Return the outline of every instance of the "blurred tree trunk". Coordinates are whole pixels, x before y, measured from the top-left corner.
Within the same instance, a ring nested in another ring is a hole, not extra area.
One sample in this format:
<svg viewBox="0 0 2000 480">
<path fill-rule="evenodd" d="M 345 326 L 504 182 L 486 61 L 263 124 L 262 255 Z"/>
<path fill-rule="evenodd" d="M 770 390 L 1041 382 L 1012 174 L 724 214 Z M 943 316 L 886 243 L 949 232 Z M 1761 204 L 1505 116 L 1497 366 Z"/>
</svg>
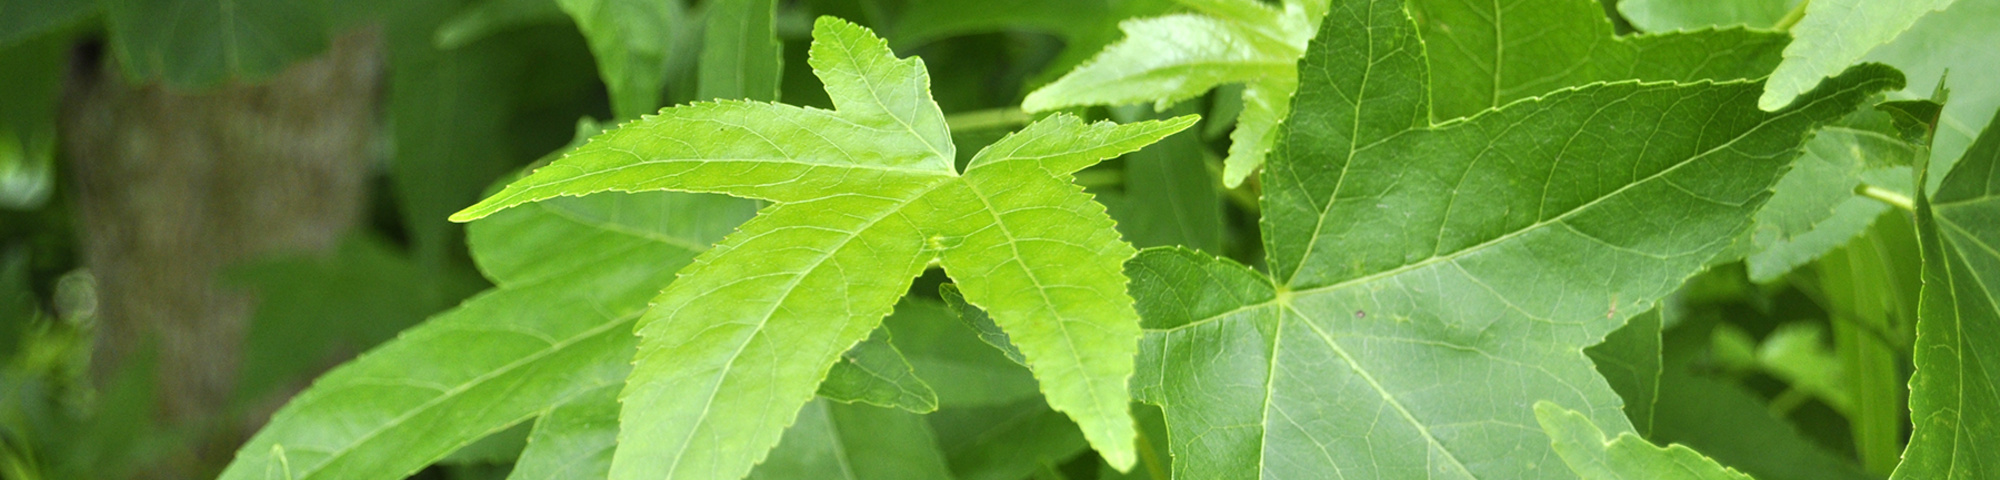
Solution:
<svg viewBox="0 0 2000 480">
<path fill-rule="evenodd" d="M 239 354 L 254 299 L 216 282 L 218 272 L 238 262 L 274 252 L 329 250 L 361 215 L 371 160 L 371 138 L 377 129 L 382 57 L 380 29 L 363 29 L 338 38 L 327 53 L 296 64 L 266 82 L 234 84 L 199 92 L 172 91 L 157 85 L 133 86 L 108 62 L 77 69 L 66 93 L 61 129 L 75 188 L 84 261 L 99 283 L 99 340 L 92 368 L 100 383 L 143 351 L 150 352 L 159 385 L 155 416 L 167 427 L 194 435 L 188 451 L 165 452 L 166 461 L 142 475 L 159 478 L 193 478 L 226 461 L 243 432 L 220 416 L 237 377 Z"/>
</svg>

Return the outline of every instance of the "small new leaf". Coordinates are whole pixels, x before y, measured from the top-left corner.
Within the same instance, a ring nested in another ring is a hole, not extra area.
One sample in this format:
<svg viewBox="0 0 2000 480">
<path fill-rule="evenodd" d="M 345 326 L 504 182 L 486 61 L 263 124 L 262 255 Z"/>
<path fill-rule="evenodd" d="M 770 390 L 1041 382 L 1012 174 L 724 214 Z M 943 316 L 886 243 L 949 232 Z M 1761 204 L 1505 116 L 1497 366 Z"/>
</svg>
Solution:
<svg viewBox="0 0 2000 480">
<path fill-rule="evenodd" d="M 989 313 L 1021 352 L 1052 407 L 1073 417 L 1093 446 L 1113 465 L 1127 469 L 1135 462 L 1127 388 L 1140 329 L 1119 265 L 1133 254 L 1101 207 L 1069 181 L 1075 171 L 1144 146 L 1193 124 L 1193 117 L 1119 125 L 1058 115 L 1036 122 L 977 153 L 962 174 L 954 170 L 950 132 L 929 92 L 929 79 L 920 59 L 898 59 L 872 31 L 826 16 L 816 23 L 808 60 L 837 108 L 832 111 L 758 102 L 724 101 L 672 108 L 599 136 L 580 149 L 452 217 L 463 222 L 529 201 L 612 190 L 713 192 L 768 201 L 772 204 L 681 273 L 639 322 L 640 350 L 622 395 L 620 447 L 612 463 L 612 478 L 739 478 L 765 456 L 840 355 L 875 328 L 926 265 L 938 259 L 969 302 Z"/>
</svg>

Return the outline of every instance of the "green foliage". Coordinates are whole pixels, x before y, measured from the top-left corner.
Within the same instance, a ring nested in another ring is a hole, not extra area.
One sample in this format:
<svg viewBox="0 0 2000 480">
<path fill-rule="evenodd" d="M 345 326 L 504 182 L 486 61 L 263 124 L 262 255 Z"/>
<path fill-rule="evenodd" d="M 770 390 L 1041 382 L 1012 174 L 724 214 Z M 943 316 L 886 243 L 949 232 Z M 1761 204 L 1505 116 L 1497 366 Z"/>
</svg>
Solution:
<svg viewBox="0 0 2000 480">
<path fill-rule="evenodd" d="M 1989 126 L 1940 185 L 1936 194 L 1917 196 L 1916 228 L 1922 243 L 1924 288 L 1921 298 L 1915 353 L 1916 374 L 1911 379 L 1910 413 L 1915 429 L 1901 465 L 1896 468 L 1894 478 L 1982 478 L 2000 474 L 2000 458 L 1995 458 L 1996 426 L 2000 419 L 2000 367 L 1992 364 L 1995 349 L 2000 347 L 2000 292 L 1991 276 L 2000 273 L 2000 227 L 2000 189 L 2000 131 Z"/>
<path fill-rule="evenodd" d="M 611 190 L 717 192 L 774 202 L 663 291 L 640 326 L 642 347 L 622 399 L 620 448 L 612 475 L 624 479 L 663 471 L 675 478 L 736 478 L 762 458 L 791 413 L 804 404 L 840 352 L 863 339 L 926 264 L 936 258 L 958 279 L 968 301 L 986 308 L 1013 339 L 1056 409 L 1070 413 L 1113 465 L 1130 467 L 1133 432 L 1124 390 L 1137 323 L 1117 268 L 1132 250 L 1118 239 L 1101 207 L 1067 184 L 1067 175 L 1104 158 L 1129 152 L 1194 123 L 1191 118 L 1117 126 L 1056 115 L 1001 139 L 974 157 L 962 176 L 953 166 L 954 150 L 941 114 L 930 98 L 922 61 L 897 59 L 867 30 L 836 19 L 818 21 L 810 62 L 836 104 L 835 112 L 762 103 L 725 101 L 674 108 L 598 137 L 575 152 L 453 217 L 469 221 L 524 202 Z"/>
<path fill-rule="evenodd" d="M 1823 79 L 1834 75 L 1865 56 L 1872 50 L 1895 39 L 1928 12 L 1946 9 L 1955 0 L 1922 0 L 1898 2 L 1876 2 L 1857 0 L 1818 0 L 1805 3 L 1805 14 L 1791 30 L 1795 41 L 1785 48 L 1785 60 L 1772 75 L 1763 94 L 1759 99 L 1759 107 L 1768 110 L 1776 110 L 1792 103 L 1798 96 L 1811 89 Z"/>
<path fill-rule="evenodd" d="M 1553 439 L 1555 449 L 1578 477 L 1588 480 L 1613 480 L 1639 478 L 1687 480 L 1750 480 L 1749 476 L 1722 466 L 1692 450 L 1678 445 L 1659 449 L 1633 433 L 1622 433 L 1607 441 L 1604 432 L 1582 413 L 1544 401 L 1536 403 L 1534 408 L 1542 429 Z"/>
<path fill-rule="evenodd" d="M 269 257 L 224 269 L 226 282 L 258 297 L 225 420 L 195 429 L 263 425 L 221 472 L 221 479 L 565 478 L 946 479 L 1477 478 L 1964 479 L 2000 476 L 2000 379 L 1992 362 L 2000 329 L 2000 136 L 1988 127 L 2000 106 L 1999 1 L 1379 0 L 443 0 L 317 4 L 269 0 L 0 0 L 0 182 L 0 445 L 0 477 L 119 478 L 186 431 L 154 428 L 150 370 L 110 372 L 91 390 L 92 289 L 72 227 L 92 206 L 63 190 L 90 159 L 63 159 L 64 81 L 110 65 L 138 85 L 183 94 L 261 81 L 360 26 L 381 25 L 385 83 L 367 219 L 328 253 Z M 261 411 L 304 386 L 265 423 Z"/>
<path fill-rule="evenodd" d="M 1563 90 L 1457 122 L 1430 126 L 1425 65 L 1415 26 L 1395 1 L 1350 6 L 1329 14 L 1299 70 L 1322 81 L 1302 83 L 1285 135 L 1264 173 L 1263 221 L 1269 278 L 1225 262 L 1173 251 L 1143 253 L 1129 268 L 1149 334 L 1141 352 L 1140 397 L 1165 408 L 1169 427 L 1201 441 L 1176 441 L 1176 475 L 1196 477 L 1295 475 L 1335 468 L 1371 476 L 1438 470 L 1450 476 L 1520 478 L 1560 471 L 1524 405 L 1547 399 L 1619 431 L 1630 430 L 1617 398 L 1580 351 L 1652 305 L 1726 246 L 1717 240 L 1740 233 L 1809 130 L 1850 111 L 1872 92 L 1900 86 L 1900 77 L 1880 66 L 1858 69 L 1791 110 L 1765 115 L 1739 101 L 1762 87 L 1750 82 L 1674 84 L 1608 83 Z M 1341 436 L 1362 429 L 1372 433 L 1357 440 Z M 1327 411 L 1371 412 L 1365 415 L 1324 415 Z M 1558 149 L 1547 138 L 1567 139 Z"/>
</svg>

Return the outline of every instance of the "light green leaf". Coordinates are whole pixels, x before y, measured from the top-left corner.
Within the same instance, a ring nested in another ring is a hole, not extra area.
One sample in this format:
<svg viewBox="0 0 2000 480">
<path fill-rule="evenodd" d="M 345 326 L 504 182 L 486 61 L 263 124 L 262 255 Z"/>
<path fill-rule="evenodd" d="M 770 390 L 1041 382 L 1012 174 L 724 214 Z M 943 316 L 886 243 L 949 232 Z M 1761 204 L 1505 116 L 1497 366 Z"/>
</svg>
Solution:
<svg viewBox="0 0 2000 480">
<path fill-rule="evenodd" d="M 1326 0 L 1288 0 L 1278 9 L 1248 0 L 1189 2 L 1198 12 L 1124 21 L 1120 26 L 1126 36 L 1054 82 L 1027 95 L 1022 107 L 1029 111 L 1044 111 L 1080 105 L 1119 105 L 1151 102 L 1159 109 L 1225 84 L 1245 83 L 1243 109 L 1234 133 L 1223 177 L 1226 185 L 1236 187 L 1260 166 L 1288 109 L 1297 78 L 1295 65 L 1326 9 Z"/>
<path fill-rule="evenodd" d="M 1552 440 L 1555 450 L 1577 475 L 1586 480 L 1654 479 L 1659 480 L 1751 480 L 1750 476 L 1722 466 L 1687 447 L 1675 445 L 1664 448 L 1658 447 L 1629 432 L 1607 439 L 1604 432 L 1584 414 L 1547 401 L 1535 403 L 1536 418 Z"/>
<path fill-rule="evenodd" d="M 885 408 L 897 408 L 916 413 L 926 413 L 937 409 L 938 399 L 930 386 L 917 377 L 909 363 L 891 343 L 889 330 L 879 327 L 871 336 L 843 354 L 817 389 L 820 397 L 847 403 L 858 402 Z"/>
<path fill-rule="evenodd" d="M 292 62 L 321 52 L 329 45 L 320 9 L 308 3 L 288 0 L 105 0 L 110 51 L 118 58 L 128 77 L 136 81 L 160 80 L 172 86 L 185 88 L 214 86 L 228 80 L 256 81 L 277 73 Z"/>
<path fill-rule="evenodd" d="M 776 37 L 775 26 L 776 0 L 720 0 L 709 5 L 706 12 L 707 22 L 698 73 L 698 99 L 739 99 L 774 101 L 778 99 L 782 67 L 782 46 Z"/>
<path fill-rule="evenodd" d="M 615 399 L 620 386 L 611 384 L 577 395 L 568 401 L 551 409 L 536 422 L 528 438 L 527 446 L 516 460 L 507 480 L 554 480 L 603 478 L 607 475 L 616 441 L 618 406 Z"/>
<path fill-rule="evenodd" d="M 1738 80 L 1765 77 L 1778 62 L 1780 52 L 1788 40 L 1783 34 L 1737 28 L 1615 37 L 1612 25 L 1596 2 L 1585 0 L 1529 0 L 1505 3 L 1446 0 L 1415 0 L 1410 3 L 1411 13 L 1418 21 L 1431 69 L 1432 120 L 1437 122 L 1467 116 L 1547 92 L 1604 81 L 1631 80 L 1656 81 Z"/>
<path fill-rule="evenodd" d="M 753 102 L 724 101 L 672 108 L 605 134 L 456 216 L 462 222 L 530 201 L 610 190 L 670 190 L 724 193 L 774 202 L 685 271 L 656 300 L 638 329 L 644 339 L 622 400 L 620 449 L 614 460 L 613 477 L 734 478 L 747 472 L 777 440 L 785 421 L 807 401 L 837 357 L 872 331 L 918 273 L 935 258 L 958 283 L 968 301 L 986 310 L 1020 349 L 1054 408 L 1071 415 L 1110 462 L 1122 468 L 1132 465 L 1132 430 L 1126 386 L 1139 329 L 1118 265 L 1132 254 L 1100 207 L 1068 181 L 1071 173 L 1106 158 L 1129 152 L 1193 124 L 1192 117 L 1132 124 L 1086 124 L 1069 115 L 1053 116 L 1006 137 L 976 154 L 962 175 L 953 168 L 954 149 L 943 116 L 931 98 L 922 61 L 898 59 L 867 29 L 827 16 L 816 23 L 810 61 L 837 109 L 832 111 Z"/>
<path fill-rule="evenodd" d="M 2000 476 L 2000 436 L 2000 366 L 1993 360 L 2000 357 L 2000 130 L 1989 126 L 1940 183 L 1936 195 L 1917 194 L 1917 225 L 1924 264 L 1915 353 L 1915 372 L 1910 382 L 1910 414 L 1916 428 L 1892 479 L 1973 479 Z"/>
<path fill-rule="evenodd" d="M 806 405 L 769 458 L 746 477 L 752 480 L 828 479 L 851 480 L 946 480 L 952 478 L 929 426 L 921 416 L 898 410 L 817 400 Z"/>
<path fill-rule="evenodd" d="M 1860 60 L 1872 50 L 1895 39 L 1927 13 L 1945 9 L 1955 0 L 1912 0 L 1887 2 L 1864 0 L 1815 0 L 1807 4 L 1804 16 L 1790 31 L 1795 39 L 1784 51 L 1784 60 L 1772 74 L 1759 101 L 1759 107 L 1767 111 L 1774 111 L 1784 107 L 1825 79 L 1834 75 Z"/>
<path fill-rule="evenodd" d="M 1873 109 L 1856 112 L 1835 125 L 1823 127 L 1806 146 L 1804 154 L 1775 186 L 1772 198 L 1756 216 L 1757 223 L 1741 246 L 1749 250 L 1746 260 L 1752 281 L 1769 282 L 1814 260 L 1860 235 L 1889 205 L 1854 193 L 1869 178 L 1902 179 L 1898 182 L 1877 182 L 1869 185 L 1905 193 L 1915 185 L 1908 166 L 1915 163 L 1922 150 L 1898 138 L 1886 115 Z M 1723 259 L 1738 258 L 1730 254 Z"/>
<path fill-rule="evenodd" d="M 1626 325 L 1610 333 L 1603 342 L 1585 349 L 1596 369 L 1623 401 L 1626 414 L 1638 435 L 1649 435 L 1654 426 L 1662 372 L 1662 319 L 1659 309 L 1630 318 Z"/>
<path fill-rule="evenodd" d="M 1763 113 L 1748 101 L 1762 89 L 1755 82 L 1607 83 L 1562 90 L 1455 122 L 1431 125 L 1424 44 L 1398 1 L 1356 1 L 1335 7 L 1299 66 L 1301 82 L 1283 137 L 1263 174 L 1262 223 L 1269 276 L 1192 254 L 1149 249 L 1128 267 L 1147 327 L 1137 388 L 1142 398 L 1162 404 L 1174 433 L 1176 475 L 1188 478 L 1305 477 L 1336 469 L 1349 477 L 1544 478 L 1564 470 L 1534 424 L 1530 403 L 1547 399 L 1620 433 L 1631 429 L 1618 397 L 1581 351 L 1656 304 L 1748 227 L 1753 214 L 1813 128 L 1847 114 L 1874 92 L 1900 86 L 1900 77 L 1883 66 L 1860 67 L 1786 112 Z"/>
<path fill-rule="evenodd" d="M 972 2 L 940 1 L 909 2 L 886 31 L 893 46 L 899 49 L 916 48 L 947 37 L 1022 30 L 1048 33 L 1061 39 L 1064 47 L 1029 84 L 1034 85 L 1044 83 L 1080 64 L 1107 45 L 1119 39 L 1118 23 L 1124 19 L 1162 14 L 1173 6 L 1173 0 L 983 0 Z"/>
<path fill-rule="evenodd" d="M 1657 32 L 1676 30 L 1691 30 L 1710 27 L 1737 26 L 1768 28 L 1778 23 L 1800 0 L 1743 0 L 1723 1 L 1701 0 L 1618 0 L 1616 9 L 1640 31 Z"/>
<path fill-rule="evenodd" d="M 1986 47 L 2000 43 L 2000 28 L 1991 27 L 2000 23 L 2000 2 L 1988 0 L 1955 1 L 1948 9 L 1926 15 L 1894 41 L 1873 50 L 1862 60 L 1889 64 L 1905 72 L 1911 80 L 1909 87 L 1893 96 L 1904 99 L 1931 99 L 1938 85 L 1942 84 L 1951 93 L 1930 148 L 1927 188 L 1932 192 L 1974 140 L 1988 125 L 1994 111 L 2000 108 L 2000 84 L 1989 80 L 2000 77 L 2000 50 Z"/>
<path fill-rule="evenodd" d="M 594 390 L 623 383 L 636 340 L 629 333 L 651 297 L 707 244 L 697 242 L 720 231 L 682 237 L 686 230 L 660 230 L 652 226 L 677 224 L 671 215 L 661 218 L 661 207 L 731 211 L 740 200 L 711 196 L 647 193 L 549 201 L 502 213 L 470 227 L 477 255 L 499 286 L 431 319 L 323 377 L 277 412 L 266 426 L 242 448 L 222 479 L 265 479 L 268 472 L 284 472 L 279 478 L 310 479 L 401 478 L 467 444 Z M 523 268 L 522 254 L 561 263 L 561 267 Z M 708 225 L 729 229 L 725 221 Z"/>
<path fill-rule="evenodd" d="M 600 73 L 610 93 L 613 110 L 620 119 L 629 119 L 653 112 L 662 104 L 660 100 L 667 78 L 671 55 L 682 38 L 692 38 L 681 0 L 555 0 L 562 10 L 570 16 L 587 39 Z"/>
</svg>

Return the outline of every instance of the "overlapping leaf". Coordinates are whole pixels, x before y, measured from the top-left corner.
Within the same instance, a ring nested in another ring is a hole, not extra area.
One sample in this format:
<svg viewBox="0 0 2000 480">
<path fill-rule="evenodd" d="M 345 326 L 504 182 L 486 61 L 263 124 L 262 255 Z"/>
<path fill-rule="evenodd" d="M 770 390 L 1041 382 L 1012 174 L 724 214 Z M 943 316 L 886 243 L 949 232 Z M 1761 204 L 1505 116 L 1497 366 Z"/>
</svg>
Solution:
<svg viewBox="0 0 2000 480">
<path fill-rule="evenodd" d="M 1917 223 L 1924 263 L 1915 352 L 1915 372 L 1910 382 L 1910 413 L 1915 429 L 1893 479 L 1963 479 L 1990 478 L 2000 474 L 2000 410 L 2000 131 L 1989 126 L 1939 185 L 1936 195 L 1918 195 Z"/>
<path fill-rule="evenodd" d="M 1581 413 L 1547 402 L 1538 402 L 1535 406 L 1536 415 L 1541 427 L 1552 439 L 1554 448 L 1577 476 L 1586 480 L 1656 479 L 1661 480 L 1751 480 L 1750 476 L 1722 466 L 1684 446 L 1677 445 L 1661 448 L 1630 432 L 1620 433 L 1607 440 L 1604 432 Z"/>
<path fill-rule="evenodd" d="M 1832 76 L 1858 61 L 1878 46 L 1889 43 L 1928 13 L 1948 7 L 1955 0 L 1917 0 L 1890 2 L 1859 0 L 1815 0 L 1806 4 L 1804 17 L 1790 29 L 1796 40 L 1785 49 L 1783 62 L 1772 75 L 1758 104 L 1764 110 L 1776 110 L 1789 104 L 1798 96 L 1811 89 L 1823 79 Z"/>
<path fill-rule="evenodd" d="M 1067 181 L 1070 174 L 1097 161 L 1131 151 L 1190 125 L 1191 118 L 1123 125 L 1089 124 L 1061 115 L 1032 124 L 979 152 L 962 175 L 953 168 L 954 149 L 920 60 L 898 60 L 872 32 L 838 19 L 823 18 L 815 26 L 810 61 L 837 108 L 831 111 L 763 103 L 726 101 L 677 107 L 614 130 L 453 218 L 465 221 L 530 201 L 611 190 L 673 190 L 724 193 L 774 202 L 688 269 L 658 297 L 640 327 L 641 347 L 625 391 L 613 478 L 738 478 L 762 458 L 841 353 L 868 335 L 927 263 L 937 258 L 972 303 L 986 309 L 1020 349 L 1053 407 L 1073 416 L 1093 443 L 1113 465 L 1131 466 L 1133 433 L 1125 388 L 1139 332 L 1118 264 L 1131 255 L 1100 207 Z"/>
<path fill-rule="evenodd" d="M 547 202 L 497 215 L 471 227 L 475 253 L 483 270 L 500 286 L 434 318 L 328 374 L 274 415 L 270 423 L 244 446 L 222 479 L 290 478 L 295 479 L 401 478 L 466 444 L 597 389 L 622 383 L 636 341 L 629 332 L 653 294 L 673 279 L 673 271 L 731 228 L 730 211 L 738 222 L 749 214 L 738 199 L 649 192 Z M 661 213 L 714 212 L 709 220 Z"/>
<path fill-rule="evenodd" d="M 1578 412 L 1615 433 L 1632 430 L 1618 399 L 1582 351 L 1677 287 L 1739 234 L 1813 127 L 1848 113 L 1873 92 L 1900 86 L 1900 76 L 1879 65 L 1861 68 L 1829 83 L 1792 109 L 1766 114 L 1754 106 L 1761 84 L 1744 81 L 1679 84 L 1618 82 L 1559 91 L 1457 121 L 1432 126 L 1424 46 L 1400 2 L 1353 0 L 1334 5 L 1299 67 L 1301 83 L 1283 138 L 1264 173 L 1263 225 L 1270 276 L 1200 255 L 1170 250 L 1145 252 L 1128 267 L 1148 330 L 1136 387 L 1143 400 L 1162 405 L 1173 432 L 1176 475 L 1190 478 L 1307 477 L 1329 473 L 1362 478 L 1548 478 L 1564 470 L 1528 407 L 1541 399 Z"/>
</svg>

